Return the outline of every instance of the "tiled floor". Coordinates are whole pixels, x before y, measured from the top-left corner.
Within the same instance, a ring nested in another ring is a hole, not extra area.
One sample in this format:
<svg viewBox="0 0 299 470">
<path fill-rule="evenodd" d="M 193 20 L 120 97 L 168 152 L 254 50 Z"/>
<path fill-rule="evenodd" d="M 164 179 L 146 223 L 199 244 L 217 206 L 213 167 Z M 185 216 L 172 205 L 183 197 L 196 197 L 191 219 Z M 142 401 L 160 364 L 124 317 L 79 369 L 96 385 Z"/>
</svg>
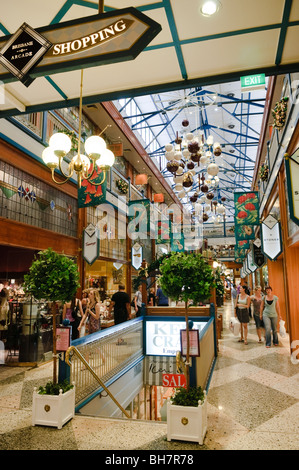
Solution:
<svg viewBox="0 0 299 470">
<path fill-rule="evenodd" d="M 208 392 L 208 429 L 203 447 L 197 444 L 179 441 L 166 442 L 166 424 L 150 422 L 131 422 L 127 420 L 106 419 L 77 416 L 60 430 L 39 426 L 31 427 L 31 407 L 33 387 L 46 382 L 52 372 L 51 365 L 46 364 L 34 369 L 0 366 L 0 450 L 74 449 L 83 450 L 182 450 L 243 450 L 270 449 L 299 450 L 299 365 L 291 364 L 288 338 L 281 340 L 279 347 L 266 349 L 264 344 L 258 344 L 254 324 L 250 322 L 247 346 L 238 342 L 228 328 L 232 310 L 231 302 L 227 302 L 224 307 L 218 310 L 223 313 L 224 328 L 219 346 L 219 353 Z"/>
</svg>

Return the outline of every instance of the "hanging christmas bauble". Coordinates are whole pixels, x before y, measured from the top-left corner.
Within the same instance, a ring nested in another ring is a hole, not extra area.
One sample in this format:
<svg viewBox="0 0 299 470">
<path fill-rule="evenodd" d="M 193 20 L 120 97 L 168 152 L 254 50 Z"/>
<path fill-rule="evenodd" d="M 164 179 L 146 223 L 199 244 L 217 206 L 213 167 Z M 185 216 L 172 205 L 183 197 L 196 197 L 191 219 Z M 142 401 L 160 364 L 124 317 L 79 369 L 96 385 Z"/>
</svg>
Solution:
<svg viewBox="0 0 299 470">
<path fill-rule="evenodd" d="M 167 163 L 167 170 L 172 173 L 176 173 L 176 172 L 179 167 L 179 163 L 177 161 L 173 160 Z"/>
<path fill-rule="evenodd" d="M 196 193 L 194 193 L 190 198 L 190 202 L 194 203 L 196 202 L 198 198 L 198 194 Z"/>
<path fill-rule="evenodd" d="M 182 191 L 183 187 L 182 183 L 178 183 L 176 184 L 175 185 L 175 190 L 180 191 Z"/>
<path fill-rule="evenodd" d="M 202 216 L 203 222 L 206 222 L 209 218 L 209 216 L 205 213 L 204 212 Z"/>
<path fill-rule="evenodd" d="M 171 152 L 166 152 L 165 154 L 165 158 L 169 161 L 173 160 L 174 158 L 175 152 L 173 151 L 169 151 Z"/>
<path fill-rule="evenodd" d="M 189 170 L 193 170 L 195 166 L 193 162 L 194 161 L 191 161 L 187 163 L 187 167 Z"/>
<path fill-rule="evenodd" d="M 188 144 L 188 149 L 191 154 L 196 154 L 200 149 L 198 142 L 194 141 L 193 141 Z"/>
<path fill-rule="evenodd" d="M 209 191 L 209 187 L 205 184 L 200 187 L 202 188 L 200 188 L 203 193 L 207 193 Z"/>
<path fill-rule="evenodd" d="M 226 197 L 221 197 L 221 201 L 224 202 L 226 201 Z"/>
<path fill-rule="evenodd" d="M 184 176 L 183 182 L 183 186 L 187 188 L 191 187 L 193 184 L 193 180 L 192 176 L 188 173 L 187 172 Z"/>
<path fill-rule="evenodd" d="M 174 160 L 179 161 L 182 159 L 182 153 L 180 151 L 176 151 L 174 154 Z"/>
<path fill-rule="evenodd" d="M 186 136 L 186 140 L 190 141 L 193 140 L 193 134 L 191 133 L 187 133 Z"/>
<path fill-rule="evenodd" d="M 176 173 L 178 175 L 182 175 L 183 173 L 183 169 L 180 165 Z"/>
<path fill-rule="evenodd" d="M 170 144 L 166 144 L 165 147 L 165 151 L 168 152 L 172 151 L 173 149 L 173 145 L 169 143 Z"/>
<path fill-rule="evenodd" d="M 185 197 L 186 195 L 186 194 L 184 190 L 183 190 L 179 192 L 178 195 L 178 196 L 180 199 Z"/>
<path fill-rule="evenodd" d="M 212 200 L 214 198 L 214 194 L 212 193 L 208 193 L 206 196 L 206 197 L 208 200 Z"/>
<path fill-rule="evenodd" d="M 222 152 L 222 150 L 220 146 L 220 144 L 216 143 L 218 144 L 214 144 L 214 148 L 213 152 L 215 156 L 220 156 Z"/>
<path fill-rule="evenodd" d="M 189 150 L 185 148 L 182 152 L 182 154 L 185 159 L 189 158 L 190 154 Z"/>
<path fill-rule="evenodd" d="M 218 165 L 214 163 L 210 163 L 207 168 L 208 173 L 212 176 L 216 176 L 218 174 L 219 170 L 219 169 Z"/>
<path fill-rule="evenodd" d="M 182 122 L 182 126 L 185 127 L 187 127 L 189 125 L 189 121 L 186 119 L 185 118 Z"/>
<path fill-rule="evenodd" d="M 208 159 L 206 155 L 204 154 L 203 154 L 200 159 L 200 163 L 203 165 L 204 165 L 206 164 Z"/>
</svg>

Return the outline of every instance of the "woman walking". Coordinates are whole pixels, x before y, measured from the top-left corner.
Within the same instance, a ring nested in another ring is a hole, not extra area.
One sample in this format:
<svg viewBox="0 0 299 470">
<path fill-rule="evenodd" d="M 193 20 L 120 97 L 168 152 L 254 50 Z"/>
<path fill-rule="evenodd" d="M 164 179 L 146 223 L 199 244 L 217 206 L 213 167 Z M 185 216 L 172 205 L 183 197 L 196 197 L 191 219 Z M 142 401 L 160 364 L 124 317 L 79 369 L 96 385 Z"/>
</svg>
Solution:
<svg viewBox="0 0 299 470">
<path fill-rule="evenodd" d="M 254 290 L 254 295 L 251 296 L 251 301 L 253 305 L 253 314 L 256 327 L 257 334 L 259 339 L 259 343 L 263 342 L 262 341 L 262 332 L 263 322 L 260 317 L 261 306 L 264 296 L 262 293 L 261 288 L 260 286 L 256 286 Z"/>
<path fill-rule="evenodd" d="M 248 344 L 247 339 L 248 332 L 249 314 L 249 310 L 251 301 L 250 296 L 246 294 L 245 286 L 240 285 L 240 292 L 236 298 L 235 311 L 235 315 L 238 319 L 240 323 L 240 327 L 241 335 L 239 342 L 244 342 L 245 346 Z"/>
<path fill-rule="evenodd" d="M 274 346 L 278 346 L 279 342 L 278 340 L 277 327 L 278 318 L 281 320 L 280 310 L 277 296 L 273 294 L 272 289 L 269 285 L 265 288 L 266 294 L 261 304 L 260 313 L 260 319 L 263 319 L 265 329 L 266 345 L 267 349 L 271 347 L 271 329 L 273 333 L 273 342 Z"/>
<path fill-rule="evenodd" d="M 100 301 L 98 291 L 93 288 L 88 294 L 88 299 L 86 308 L 85 313 L 78 328 L 80 332 L 83 325 L 86 325 L 86 321 L 88 324 L 88 333 L 90 334 L 95 332 L 101 329 L 100 322 Z"/>
</svg>

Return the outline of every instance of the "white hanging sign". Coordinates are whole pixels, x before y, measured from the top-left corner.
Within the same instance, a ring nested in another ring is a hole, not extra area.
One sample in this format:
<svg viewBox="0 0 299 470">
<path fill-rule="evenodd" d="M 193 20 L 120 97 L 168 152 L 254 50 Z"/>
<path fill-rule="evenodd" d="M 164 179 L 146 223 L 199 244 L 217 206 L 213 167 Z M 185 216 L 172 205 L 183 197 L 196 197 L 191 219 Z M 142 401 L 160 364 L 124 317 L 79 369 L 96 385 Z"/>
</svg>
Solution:
<svg viewBox="0 0 299 470">
<path fill-rule="evenodd" d="M 132 259 L 131 263 L 133 267 L 137 270 L 139 270 L 142 264 L 142 252 L 143 254 L 142 246 L 137 243 L 135 243 L 132 247 L 132 252 L 131 250 L 132 255 Z"/>
<path fill-rule="evenodd" d="M 262 251 L 269 259 L 274 260 L 280 255 L 282 251 L 282 247 L 281 234 L 280 224 L 272 215 L 268 215 L 261 225 L 262 241 Z"/>
<path fill-rule="evenodd" d="M 298 226 L 299 224 L 299 148 L 290 156 L 286 155 L 285 158 L 287 185 L 288 197 L 289 201 L 290 217 Z"/>
<path fill-rule="evenodd" d="M 98 232 L 93 224 L 89 224 L 85 229 L 83 232 L 83 257 L 86 262 L 91 265 L 95 262 L 99 255 L 100 244 L 98 236 Z"/>
<path fill-rule="evenodd" d="M 252 274 L 253 273 L 256 271 L 256 270 L 258 266 L 255 263 L 253 257 L 253 252 L 254 251 L 250 250 L 247 256 L 247 264 L 248 268 Z"/>
</svg>

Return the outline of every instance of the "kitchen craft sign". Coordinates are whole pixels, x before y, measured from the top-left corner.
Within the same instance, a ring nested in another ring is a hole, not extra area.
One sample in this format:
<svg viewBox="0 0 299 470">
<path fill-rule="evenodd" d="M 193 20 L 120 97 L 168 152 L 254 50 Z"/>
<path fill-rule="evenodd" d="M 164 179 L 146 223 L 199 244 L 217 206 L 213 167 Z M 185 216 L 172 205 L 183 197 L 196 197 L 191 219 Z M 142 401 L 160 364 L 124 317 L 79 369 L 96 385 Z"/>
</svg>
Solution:
<svg viewBox="0 0 299 470">
<path fill-rule="evenodd" d="M 0 39 L 0 78 L 4 83 L 19 79 L 28 86 L 37 77 L 90 67 L 135 59 L 162 29 L 160 25 L 133 7 L 129 7 L 74 20 L 35 29 L 35 30 L 25 23 L 11 36 L 5 36 Z"/>
</svg>

